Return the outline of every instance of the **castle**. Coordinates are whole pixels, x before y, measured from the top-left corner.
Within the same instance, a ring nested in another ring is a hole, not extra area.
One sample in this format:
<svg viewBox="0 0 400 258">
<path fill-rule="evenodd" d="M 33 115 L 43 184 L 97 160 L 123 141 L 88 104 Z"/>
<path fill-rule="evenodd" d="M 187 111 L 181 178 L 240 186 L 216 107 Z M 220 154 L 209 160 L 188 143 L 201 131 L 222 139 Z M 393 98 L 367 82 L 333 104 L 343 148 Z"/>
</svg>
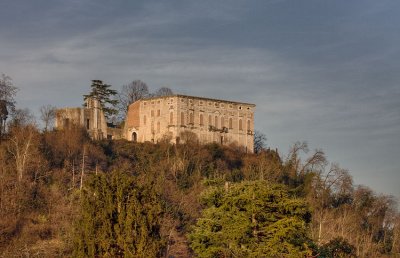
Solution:
<svg viewBox="0 0 400 258">
<path fill-rule="evenodd" d="M 182 95 L 166 96 L 149 98 L 138 100 L 130 105 L 126 116 L 124 128 L 115 128 L 107 124 L 105 117 L 98 100 L 88 97 L 85 108 L 66 108 L 57 110 L 56 127 L 62 129 L 71 123 L 82 126 L 86 129 L 92 139 L 125 139 L 136 142 L 156 142 L 165 139 L 173 143 L 181 143 L 188 140 L 185 136 L 186 131 L 200 143 L 210 143 L 215 142 L 224 145 L 235 144 L 244 148 L 249 152 L 253 152 L 254 146 L 254 113 L 255 105 L 247 103 Z"/>
</svg>

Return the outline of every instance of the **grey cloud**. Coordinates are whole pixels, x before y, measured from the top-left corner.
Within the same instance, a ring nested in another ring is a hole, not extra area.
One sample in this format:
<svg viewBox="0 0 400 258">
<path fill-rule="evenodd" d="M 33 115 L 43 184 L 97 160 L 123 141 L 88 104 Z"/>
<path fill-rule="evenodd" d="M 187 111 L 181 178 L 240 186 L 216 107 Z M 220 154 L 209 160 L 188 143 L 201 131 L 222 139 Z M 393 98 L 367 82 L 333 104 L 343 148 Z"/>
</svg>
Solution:
<svg viewBox="0 0 400 258">
<path fill-rule="evenodd" d="M 384 185 L 399 179 L 399 161 L 395 154 L 400 143 L 400 93 L 400 52 L 398 48 L 400 37 L 397 14 L 400 4 L 386 1 L 336 1 L 332 2 L 262 1 L 251 3 L 240 1 L 225 2 L 211 1 L 112 1 L 16 1 L 7 0 L 0 3 L 0 71 L 11 75 L 20 90 L 17 104 L 37 110 L 43 103 L 61 106 L 79 106 L 82 101 L 81 97 L 88 89 L 92 78 L 102 79 L 116 88 L 135 79 L 141 79 L 154 89 L 165 85 L 180 93 L 252 102 L 257 104 L 256 127 L 267 134 L 269 145 L 285 152 L 294 141 L 308 140 L 312 148 L 322 147 L 331 159 L 350 169 L 357 183 L 365 183 L 379 190 L 400 195 L 393 186 L 385 189 Z M 378 166 L 387 181 L 376 181 L 375 174 Z"/>
</svg>

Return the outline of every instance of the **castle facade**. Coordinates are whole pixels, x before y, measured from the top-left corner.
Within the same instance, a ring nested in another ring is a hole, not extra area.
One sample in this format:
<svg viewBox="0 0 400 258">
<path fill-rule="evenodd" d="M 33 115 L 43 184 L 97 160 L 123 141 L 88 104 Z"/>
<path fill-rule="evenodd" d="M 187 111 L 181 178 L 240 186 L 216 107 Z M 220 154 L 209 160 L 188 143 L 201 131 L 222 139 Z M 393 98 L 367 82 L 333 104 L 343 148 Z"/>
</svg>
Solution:
<svg viewBox="0 0 400 258">
<path fill-rule="evenodd" d="M 126 139 L 139 142 L 157 142 L 164 138 L 169 139 L 174 143 L 184 142 L 186 137 L 182 137 L 185 132 L 192 132 L 200 143 L 210 143 L 215 142 L 224 145 L 235 144 L 243 147 L 249 152 L 253 152 L 254 144 L 254 115 L 255 105 L 253 104 L 222 100 L 190 96 L 182 95 L 173 95 L 139 100 L 129 106 L 128 112 L 126 116 L 124 134 Z"/>
</svg>

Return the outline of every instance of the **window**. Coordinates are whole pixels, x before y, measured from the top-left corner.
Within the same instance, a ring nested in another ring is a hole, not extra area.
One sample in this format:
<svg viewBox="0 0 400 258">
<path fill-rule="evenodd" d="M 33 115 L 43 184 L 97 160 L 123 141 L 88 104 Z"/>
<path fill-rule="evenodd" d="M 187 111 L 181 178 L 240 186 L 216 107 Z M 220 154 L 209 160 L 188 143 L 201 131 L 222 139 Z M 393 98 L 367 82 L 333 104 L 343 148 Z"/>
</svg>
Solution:
<svg viewBox="0 0 400 258">
<path fill-rule="evenodd" d="M 224 121 L 224 117 L 221 117 L 221 127 L 222 129 L 225 125 Z"/>
<path fill-rule="evenodd" d="M 215 116 L 215 127 L 218 128 L 218 116 Z"/>
<path fill-rule="evenodd" d="M 212 117 L 213 116 L 209 115 L 208 122 L 209 125 L 212 125 Z"/>
<path fill-rule="evenodd" d="M 157 133 L 160 133 L 160 122 L 157 122 Z"/>
<path fill-rule="evenodd" d="M 190 124 L 194 124 L 194 117 L 193 113 L 190 113 Z"/>
<path fill-rule="evenodd" d="M 145 120 L 147 120 L 145 115 L 144 115 L 143 119 L 143 123 L 145 126 L 147 121 Z"/>
<path fill-rule="evenodd" d="M 173 123 L 173 114 L 174 113 L 170 112 L 170 125 L 174 124 Z"/>
<path fill-rule="evenodd" d="M 203 114 L 200 114 L 200 126 L 203 126 L 204 123 L 203 118 Z"/>
<path fill-rule="evenodd" d="M 250 120 L 247 120 L 247 130 L 251 130 L 250 125 Z"/>
<path fill-rule="evenodd" d="M 233 129 L 233 125 L 232 118 L 229 118 L 229 129 Z"/>
<path fill-rule="evenodd" d="M 181 112 L 181 125 L 184 125 L 185 123 L 185 116 L 184 112 Z"/>
<path fill-rule="evenodd" d="M 243 120 L 239 119 L 239 130 L 243 130 L 242 121 Z"/>
<path fill-rule="evenodd" d="M 160 115 L 160 109 L 158 109 L 157 112 L 157 117 L 161 116 Z"/>
<path fill-rule="evenodd" d="M 154 117 L 154 110 L 151 110 L 151 117 Z"/>
<path fill-rule="evenodd" d="M 88 129 L 89 131 L 90 127 L 90 121 L 88 118 L 86 121 L 86 129 Z"/>
</svg>

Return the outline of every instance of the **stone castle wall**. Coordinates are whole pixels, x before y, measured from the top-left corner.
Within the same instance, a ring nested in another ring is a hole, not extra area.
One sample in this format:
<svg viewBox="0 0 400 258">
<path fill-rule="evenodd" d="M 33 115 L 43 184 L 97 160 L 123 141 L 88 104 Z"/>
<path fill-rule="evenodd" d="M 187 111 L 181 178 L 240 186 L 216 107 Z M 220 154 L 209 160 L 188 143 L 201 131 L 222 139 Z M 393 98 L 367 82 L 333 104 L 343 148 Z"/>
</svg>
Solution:
<svg viewBox="0 0 400 258">
<path fill-rule="evenodd" d="M 72 125 L 80 126 L 86 129 L 89 135 L 93 139 L 98 140 L 112 137 L 114 133 L 118 136 L 118 132 L 114 132 L 107 127 L 106 119 L 98 101 L 94 99 L 90 98 L 86 100 L 86 107 L 82 108 L 65 108 L 57 110 L 56 115 L 55 127 L 59 129 L 67 128 Z M 110 134 L 111 131 L 113 134 Z M 119 133 L 120 135 L 123 133 Z"/>
<path fill-rule="evenodd" d="M 103 139 L 119 139 L 124 138 L 131 141 L 144 142 L 157 142 L 165 138 L 173 143 L 185 142 L 188 135 L 184 132 L 191 132 L 200 143 L 217 143 L 225 145 L 235 144 L 244 147 L 248 152 L 253 152 L 254 146 L 254 113 L 255 105 L 253 104 L 181 95 L 174 95 L 140 100 L 130 105 L 126 117 L 124 130 L 107 126 L 106 119 L 98 101 L 90 98 L 86 100 L 86 108 L 66 108 L 57 110 L 56 123 L 56 128 L 61 129 L 73 124 L 86 128 L 91 138 L 96 140 Z"/>
<path fill-rule="evenodd" d="M 221 100 L 211 99 L 180 95 L 169 96 L 140 100 L 130 105 L 126 119 L 125 138 L 129 140 L 135 140 L 139 142 L 146 142 L 144 141 L 156 142 L 166 137 L 175 143 L 183 140 L 181 136 L 183 132 L 189 131 L 194 133 L 197 137 L 200 143 L 209 143 L 214 142 L 227 145 L 234 144 L 245 147 L 249 152 L 253 152 L 254 130 L 254 104 L 243 103 Z"/>
</svg>

